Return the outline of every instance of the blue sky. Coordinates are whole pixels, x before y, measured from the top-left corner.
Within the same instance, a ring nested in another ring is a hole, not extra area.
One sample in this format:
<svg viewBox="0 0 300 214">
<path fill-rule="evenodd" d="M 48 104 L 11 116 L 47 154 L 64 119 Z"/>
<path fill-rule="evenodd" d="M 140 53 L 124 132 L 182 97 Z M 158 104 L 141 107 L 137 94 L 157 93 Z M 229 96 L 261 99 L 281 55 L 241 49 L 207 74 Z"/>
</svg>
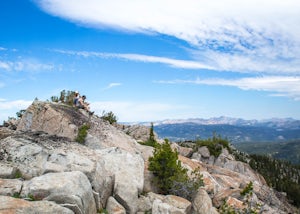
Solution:
<svg viewBox="0 0 300 214">
<path fill-rule="evenodd" d="M 101 116 L 102 111 L 113 111 L 121 122 L 140 121 L 151 121 L 167 119 L 206 118 L 224 116 L 252 119 L 282 118 L 289 117 L 300 119 L 300 4 L 298 0 L 259 0 L 222 0 L 187 0 L 183 1 L 175 0 L 109 0 L 0 0 L 0 122 L 13 115 L 21 109 L 27 108 L 36 97 L 40 100 L 46 100 L 64 90 L 78 90 L 81 94 L 85 94 L 93 110 Z"/>
</svg>

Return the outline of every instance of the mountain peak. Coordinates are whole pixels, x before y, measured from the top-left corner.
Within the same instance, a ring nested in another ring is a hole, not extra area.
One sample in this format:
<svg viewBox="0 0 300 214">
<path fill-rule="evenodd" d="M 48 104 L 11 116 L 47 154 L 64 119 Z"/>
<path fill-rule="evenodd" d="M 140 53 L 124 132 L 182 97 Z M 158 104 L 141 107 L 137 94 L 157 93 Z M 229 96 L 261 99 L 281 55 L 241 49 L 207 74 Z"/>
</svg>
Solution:
<svg viewBox="0 0 300 214">
<path fill-rule="evenodd" d="M 256 119 L 246 119 L 223 116 L 219 116 L 221 117 L 214 117 L 206 119 L 202 118 L 198 118 L 178 119 L 168 119 L 159 121 L 155 121 L 154 125 L 170 124 L 191 123 L 206 125 L 215 125 L 219 124 L 236 125 L 240 126 L 241 125 L 248 125 L 259 126 L 259 125 L 268 123 L 278 127 L 283 126 L 294 124 L 294 125 L 299 124 L 300 126 L 300 120 L 298 120 L 291 118 L 275 118 L 258 120 Z M 145 123 L 140 123 L 143 124 L 147 124 L 147 122 Z"/>
</svg>

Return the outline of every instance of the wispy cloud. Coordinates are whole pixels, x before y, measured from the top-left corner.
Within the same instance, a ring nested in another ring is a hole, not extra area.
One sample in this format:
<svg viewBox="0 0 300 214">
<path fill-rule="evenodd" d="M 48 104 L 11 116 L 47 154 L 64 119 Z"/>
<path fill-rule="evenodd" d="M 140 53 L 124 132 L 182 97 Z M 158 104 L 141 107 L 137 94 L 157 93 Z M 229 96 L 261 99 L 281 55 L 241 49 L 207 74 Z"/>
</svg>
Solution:
<svg viewBox="0 0 300 214">
<path fill-rule="evenodd" d="M 205 79 L 198 78 L 194 80 L 179 80 L 181 79 L 166 81 L 156 81 L 156 83 L 167 84 L 189 84 L 208 85 L 229 86 L 233 87 L 237 87 L 243 90 L 257 90 L 271 92 L 271 96 L 283 96 L 290 97 L 296 100 L 300 100 L 300 77 L 275 76 L 268 76 L 266 77 L 240 78 L 241 79 L 223 79 L 219 78 Z"/>
<path fill-rule="evenodd" d="M 22 109 L 27 109 L 27 108 L 32 102 L 33 101 L 19 100 L 8 100 L 1 98 L 0 99 L 0 123 L 3 121 L 8 119 L 8 117 L 15 117 L 17 112 Z"/>
<path fill-rule="evenodd" d="M 160 63 L 168 65 L 174 67 L 178 68 L 193 69 L 209 69 L 213 70 L 214 69 L 212 66 L 206 65 L 196 61 L 183 60 L 175 59 L 164 57 L 151 56 L 138 54 L 112 54 L 112 57 L 120 58 L 129 60 L 142 62 L 155 63 Z"/>
<path fill-rule="evenodd" d="M 122 83 L 118 83 L 114 82 L 115 83 L 110 83 L 108 86 L 103 89 L 104 90 L 108 90 L 112 88 L 117 87 L 122 85 Z"/>
<path fill-rule="evenodd" d="M 191 53 L 195 61 L 205 61 L 205 63 L 210 64 L 215 70 L 224 71 L 229 71 L 243 73 L 261 74 L 262 73 L 266 74 L 287 75 L 295 75 L 299 74 L 300 70 L 300 57 L 296 56 L 290 57 L 289 58 L 287 53 L 284 57 L 281 55 L 273 56 L 267 51 L 261 51 L 261 53 L 257 50 L 253 50 L 252 53 L 241 52 L 233 53 L 224 52 L 207 50 L 206 51 L 192 50 Z"/>
<path fill-rule="evenodd" d="M 21 100 L 17 100 L 9 101 L 4 99 L 0 99 L 0 110 L 18 109 L 25 109 L 33 102 L 31 101 Z"/>
<path fill-rule="evenodd" d="M 10 71 L 11 70 L 11 66 L 9 62 L 0 61 L 0 69 L 5 69 L 3 70 Z"/>
<path fill-rule="evenodd" d="M 295 60 L 279 59 L 276 62 L 269 58 L 257 58 L 243 54 L 234 54 L 217 52 L 209 51 L 198 51 L 192 50 L 190 51 L 193 56 L 194 60 L 184 60 L 176 59 L 165 57 L 153 56 L 140 54 L 126 53 L 107 53 L 101 52 L 83 51 L 61 50 L 54 50 L 57 52 L 64 54 L 81 56 L 87 58 L 91 57 L 108 58 L 112 58 L 148 63 L 158 63 L 165 64 L 171 67 L 177 68 L 190 69 L 204 69 L 218 71 L 226 71 L 243 73 L 247 73 L 284 74 L 298 74 L 300 70 L 300 61 Z"/>
<path fill-rule="evenodd" d="M 43 63 L 36 59 L 22 59 L 24 60 L 10 61 L 0 61 L 0 69 L 2 69 L 8 71 L 15 71 L 20 72 L 18 71 L 35 72 L 46 71 L 53 70 L 55 65 Z"/>
<path fill-rule="evenodd" d="M 1 47 L 0 46 L 0 51 L 4 51 L 8 49 L 7 48 Z"/>
<path fill-rule="evenodd" d="M 174 59 L 165 57 L 152 56 L 139 54 L 125 53 L 110 53 L 94 52 L 82 51 L 78 51 L 54 50 L 56 51 L 63 54 L 74 55 L 76 55 L 88 58 L 89 57 L 110 58 L 114 58 L 133 61 L 139 62 L 152 63 L 160 63 L 165 64 L 169 66 L 177 68 L 192 69 L 209 69 L 213 70 L 216 69 L 212 67 L 198 62 L 197 61 L 185 60 Z"/>
<path fill-rule="evenodd" d="M 300 18 L 300 2 L 296 0 L 281 1 L 277 0 L 266 0 L 262 2 L 258 0 L 223 0 L 199 1 L 189 0 L 185 1 L 175 0 L 171 2 L 167 0 L 154 0 L 150 1 L 144 0 L 136 1 L 122 0 L 113 0 L 109 1 L 99 0 L 78 0 L 72 3 L 66 0 L 42 0 L 37 3 L 45 11 L 51 14 L 85 26 L 97 28 L 114 28 L 119 30 L 130 31 L 151 35 L 156 34 L 163 34 L 178 38 L 189 43 L 184 48 L 190 56 L 190 60 L 173 59 L 166 56 L 157 56 L 134 53 L 115 53 L 60 51 L 61 53 L 89 57 L 112 58 L 148 63 L 160 63 L 177 68 L 222 71 L 226 71 L 251 74 L 252 78 L 226 79 L 222 78 L 210 79 L 183 80 L 167 81 L 169 83 L 183 83 L 213 85 L 220 85 L 239 88 L 243 90 L 257 90 L 269 92 L 273 96 L 287 96 L 300 101 L 299 77 L 300 67 L 300 28 L 298 27 Z"/>
<path fill-rule="evenodd" d="M 266 0 L 262 2 L 258 0 L 225 0 L 221 1 L 215 0 L 208 1 L 154 0 L 150 1 L 146 0 L 135 1 L 125 0 L 112 0 L 108 1 L 102 0 L 78 0 L 74 1 L 62 0 L 41 0 L 37 2 L 42 9 L 49 13 L 86 26 L 100 28 L 115 28 L 121 30 L 143 33 L 158 33 L 172 36 L 188 42 L 193 50 L 195 62 L 190 62 L 183 67 L 213 68 L 243 72 L 247 71 L 275 73 L 292 73 L 299 72 L 300 58 L 299 54 L 300 50 L 299 26 L 300 14 L 299 9 L 300 3 L 296 0 Z M 173 62 L 168 59 L 158 58 L 165 63 L 171 65 L 177 64 L 180 68 L 180 61 Z M 148 58 L 147 62 L 157 62 L 157 58 Z M 130 56 L 119 55 L 120 58 L 130 58 Z M 132 56 L 135 60 L 138 56 Z"/>
</svg>

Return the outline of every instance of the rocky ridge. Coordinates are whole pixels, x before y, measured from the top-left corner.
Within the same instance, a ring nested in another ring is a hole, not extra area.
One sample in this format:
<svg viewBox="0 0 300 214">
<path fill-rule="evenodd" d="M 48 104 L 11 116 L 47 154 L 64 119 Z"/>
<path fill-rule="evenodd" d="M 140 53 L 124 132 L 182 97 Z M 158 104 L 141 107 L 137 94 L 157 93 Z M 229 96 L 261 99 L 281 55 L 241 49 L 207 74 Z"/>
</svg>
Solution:
<svg viewBox="0 0 300 214">
<path fill-rule="evenodd" d="M 172 195 L 160 195 L 152 181 L 153 175 L 148 170 L 148 159 L 152 154 L 154 148 L 141 145 L 136 141 L 144 140 L 147 133 L 145 127 L 137 127 L 113 126 L 95 115 L 91 116 L 82 110 L 78 110 L 66 105 L 47 102 L 34 102 L 26 111 L 21 120 L 14 124 L 13 128 L 0 127 L 0 213 L 96 213 L 103 209 L 110 213 L 153 213 L 157 214 L 172 213 L 197 213 L 201 214 L 218 213 L 218 209 L 225 201 L 234 207 L 243 207 L 243 199 L 240 192 L 249 182 L 253 182 L 253 201 L 261 205 L 261 213 L 297 213 L 297 210 L 285 201 L 283 196 L 267 186 L 264 178 L 252 170 L 249 165 L 238 161 L 224 149 L 218 158 L 211 156 L 205 146 L 194 152 L 189 149 L 173 144 L 173 148 L 179 151 L 179 158 L 184 166 L 191 172 L 199 167 L 204 180 L 205 186 L 199 189 L 193 201 Z M 88 124 L 90 128 L 84 145 L 75 142 L 78 131 L 83 124 Z"/>
</svg>

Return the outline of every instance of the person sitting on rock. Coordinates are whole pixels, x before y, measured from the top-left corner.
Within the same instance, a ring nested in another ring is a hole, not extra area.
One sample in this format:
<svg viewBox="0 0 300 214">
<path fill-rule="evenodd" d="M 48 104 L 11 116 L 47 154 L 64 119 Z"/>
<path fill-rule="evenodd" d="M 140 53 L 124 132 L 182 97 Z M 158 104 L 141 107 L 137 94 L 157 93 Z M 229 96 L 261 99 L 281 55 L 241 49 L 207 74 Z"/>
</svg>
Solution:
<svg viewBox="0 0 300 214">
<path fill-rule="evenodd" d="M 79 94 L 78 90 L 77 92 L 76 90 L 74 94 L 75 96 L 73 100 L 73 104 L 76 108 L 78 106 L 78 102 L 80 97 Z"/>
<path fill-rule="evenodd" d="M 85 103 L 86 97 L 84 94 L 82 97 L 79 97 L 78 102 L 78 103 L 77 107 L 80 108 L 84 109 L 88 112 L 90 113 L 88 114 L 92 114 L 95 112 L 90 112 L 90 109 L 89 104 L 90 103 L 86 102 Z"/>
</svg>

